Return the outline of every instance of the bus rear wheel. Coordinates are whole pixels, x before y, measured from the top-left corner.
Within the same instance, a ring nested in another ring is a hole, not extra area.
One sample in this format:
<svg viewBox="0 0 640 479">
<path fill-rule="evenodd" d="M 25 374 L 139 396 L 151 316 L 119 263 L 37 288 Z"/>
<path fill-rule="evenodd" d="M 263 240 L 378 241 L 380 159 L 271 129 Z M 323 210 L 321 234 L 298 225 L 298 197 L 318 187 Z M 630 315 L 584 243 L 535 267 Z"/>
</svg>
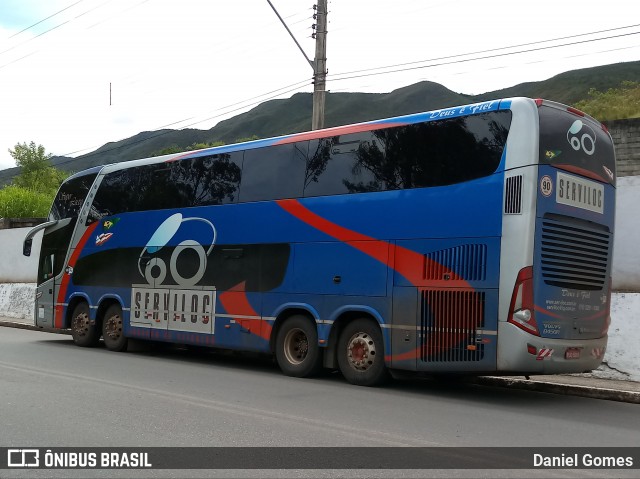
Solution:
<svg viewBox="0 0 640 479">
<path fill-rule="evenodd" d="M 124 336 L 122 312 L 121 307 L 117 304 L 112 304 L 106 311 L 102 323 L 103 338 L 107 349 L 118 352 L 125 351 L 127 347 L 128 339 Z"/>
<path fill-rule="evenodd" d="M 378 386 L 388 380 L 389 374 L 384 361 L 384 346 L 381 331 L 377 324 L 372 320 L 361 318 L 347 324 L 340 335 L 337 347 L 337 357 L 340 370 L 347 381 L 351 384 L 365 386 Z"/>
<path fill-rule="evenodd" d="M 318 343 L 318 338 L 316 326 L 312 319 L 302 315 L 296 315 L 287 319 L 278 331 L 276 341 L 276 358 L 279 366 L 285 375 L 296 377 L 305 377 L 312 376 L 320 370 L 322 357 Z"/>
<path fill-rule="evenodd" d="M 72 314 L 71 325 L 71 331 L 73 340 L 76 345 L 84 347 L 92 347 L 97 345 L 101 334 L 95 324 L 91 324 L 89 312 L 89 307 L 87 303 L 83 302 L 75 306 Z"/>
</svg>

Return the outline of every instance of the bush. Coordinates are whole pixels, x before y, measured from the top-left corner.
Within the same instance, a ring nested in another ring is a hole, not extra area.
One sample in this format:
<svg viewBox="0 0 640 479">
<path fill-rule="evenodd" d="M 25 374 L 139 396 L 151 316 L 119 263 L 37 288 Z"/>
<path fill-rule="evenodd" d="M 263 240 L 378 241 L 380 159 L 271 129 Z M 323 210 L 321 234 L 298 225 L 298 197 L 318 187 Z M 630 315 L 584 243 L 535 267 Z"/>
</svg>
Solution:
<svg viewBox="0 0 640 479">
<path fill-rule="evenodd" d="M 640 83 L 637 82 L 625 81 L 616 89 L 610 89 L 605 92 L 601 92 L 592 88 L 589 92 L 589 98 L 582 100 L 575 104 L 575 107 L 601 121 L 632 118 L 640 117 Z"/>
<path fill-rule="evenodd" d="M 55 194 L 37 192 L 29 189 L 11 185 L 0 190 L 0 217 L 9 218 L 39 218 L 48 216 Z"/>
</svg>

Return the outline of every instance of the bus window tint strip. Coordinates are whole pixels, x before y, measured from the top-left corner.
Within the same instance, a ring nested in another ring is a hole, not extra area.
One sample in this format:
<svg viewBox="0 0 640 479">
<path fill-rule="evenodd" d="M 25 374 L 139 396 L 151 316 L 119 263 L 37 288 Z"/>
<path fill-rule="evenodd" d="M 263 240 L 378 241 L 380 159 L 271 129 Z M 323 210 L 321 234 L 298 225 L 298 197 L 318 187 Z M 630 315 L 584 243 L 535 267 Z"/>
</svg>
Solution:
<svg viewBox="0 0 640 479">
<path fill-rule="evenodd" d="M 450 185 L 488 176 L 497 170 L 501 160 L 511 121 L 511 111 L 505 110 L 470 116 L 406 125 L 287 144 L 141 166 L 109 173 L 104 179 L 94 202 L 89 221 L 125 212 L 202 206 L 268 200 L 384 191 Z"/>
</svg>

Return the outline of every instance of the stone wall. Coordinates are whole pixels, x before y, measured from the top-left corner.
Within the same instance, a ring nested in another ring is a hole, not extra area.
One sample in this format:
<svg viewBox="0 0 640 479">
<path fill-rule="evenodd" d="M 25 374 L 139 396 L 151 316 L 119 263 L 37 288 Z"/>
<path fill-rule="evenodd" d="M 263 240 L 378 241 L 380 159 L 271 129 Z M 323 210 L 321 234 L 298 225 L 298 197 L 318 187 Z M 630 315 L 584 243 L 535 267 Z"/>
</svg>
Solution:
<svg viewBox="0 0 640 479">
<path fill-rule="evenodd" d="M 640 175 L 640 118 L 629 119 L 618 120 L 603 122 L 608 128 L 614 142 L 617 161 L 617 176 L 631 176 Z"/>
</svg>

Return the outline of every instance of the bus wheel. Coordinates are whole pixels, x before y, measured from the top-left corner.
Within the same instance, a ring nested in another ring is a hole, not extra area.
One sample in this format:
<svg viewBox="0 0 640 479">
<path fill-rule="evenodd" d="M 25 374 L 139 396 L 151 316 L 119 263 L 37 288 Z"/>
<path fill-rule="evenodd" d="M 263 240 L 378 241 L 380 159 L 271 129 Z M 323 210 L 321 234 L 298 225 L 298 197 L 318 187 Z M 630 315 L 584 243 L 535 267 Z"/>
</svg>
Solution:
<svg viewBox="0 0 640 479">
<path fill-rule="evenodd" d="M 388 372 L 384 360 L 384 346 L 381 332 L 377 324 L 371 320 L 362 318 L 352 321 L 346 325 L 339 338 L 337 348 L 337 357 L 340 370 L 347 381 L 352 384 L 364 386 L 373 386 L 381 384 L 388 379 Z"/>
<path fill-rule="evenodd" d="M 87 303 L 82 302 L 75 307 L 72 314 L 71 327 L 72 337 L 75 344 L 84 347 L 92 347 L 98 344 L 100 336 L 98 329 L 95 325 L 90 324 L 89 307 Z"/>
<path fill-rule="evenodd" d="M 298 315 L 288 318 L 280 328 L 277 335 L 276 342 L 276 356 L 278 364 L 285 375 L 297 377 L 308 377 L 318 372 L 321 367 L 322 356 L 318 344 L 318 338 L 317 331 L 314 321 L 307 317 L 302 315 Z"/>
<path fill-rule="evenodd" d="M 106 310 L 102 324 L 103 339 L 107 348 L 112 351 L 126 351 L 128 341 L 123 332 L 123 327 L 122 310 L 118 304 L 113 304 Z"/>
</svg>

